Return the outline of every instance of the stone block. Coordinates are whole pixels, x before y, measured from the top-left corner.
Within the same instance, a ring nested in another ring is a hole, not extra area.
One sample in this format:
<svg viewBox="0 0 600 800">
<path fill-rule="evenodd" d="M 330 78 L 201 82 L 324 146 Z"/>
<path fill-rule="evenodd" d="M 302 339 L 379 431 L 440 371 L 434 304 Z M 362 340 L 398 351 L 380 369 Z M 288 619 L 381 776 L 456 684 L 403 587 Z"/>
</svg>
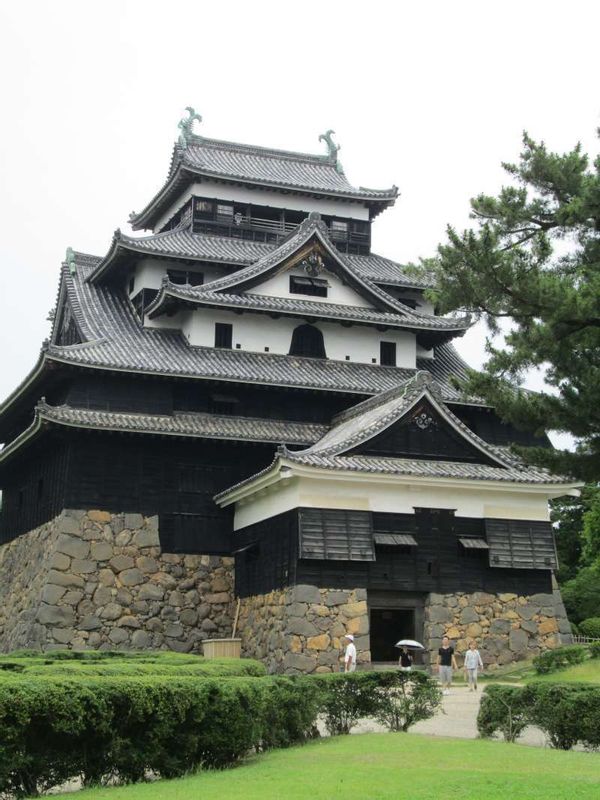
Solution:
<svg viewBox="0 0 600 800">
<path fill-rule="evenodd" d="M 168 600 L 168 604 L 175 607 L 182 607 L 185 603 L 185 597 L 181 592 L 177 591 L 172 591 L 169 595 Z M 229 597 L 229 595 L 226 596 Z"/>
<path fill-rule="evenodd" d="M 144 524 L 144 519 L 142 515 L 137 513 L 127 513 L 123 515 L 123 524 L 126 529 L 134 529 L 141 528 Z"/>
<path fill-rule="evenodd" d="M 97 562 L 89 559 L 81 559 L 73 558 L 72 562 L 71 567 L 73 573 L 83 575 L 96 573 L 98 567 Z"/>
<path fill-rule="evenodd" d="M 127 588 L 123 587 L 119 587 L 116 593 L 116 602 L 124 606 L 128 607 L 132 603 L 133 597 L 131 593 Z"/>
<path fill-rule="evenodd" d="M 222 576 L 216 576 L 211 582 L 211 591 L 215 593 L 222 592 L 229 592 L 231 589 L 231 583 L 226 577 Z"/>
<path fill-rule="evenodd" d="M 528 634 L 523 630 L 521 629 L 511 630 L 509 637 L 509 648 L 513 653 L 520 654 L 524 654 L 527 649 L 528 641 Z"/>
<path fill-rule="evenodd" d="M 41 595 L 41 601 L 50 605 L 55 605 L 63 596 L 67 591 L 66 587 L 48 584 L 43 587 Z"/>
<path fill-rule="evenodd" d="M 138 594 L 139 599 L 142 600 L 161 601 L 164 596 L 164 590 L 161 586 L 148 582 L 141 587 Z"/>
<path fill-rule="evenodd" d="M 467 638 L 476 638 L 480 637 L 483 631 L 481 626 L 477 623 L 471 623 L 466 627 L 465 634 Z"/>
<path fill-rule="evenodd" d="M 517 615 L 522 619 L 527 620 L 531 620 L 538 611 L 538 607 L 531 604 L 517 606 Z"/>
<path fill-rule="evenodd" d="M 510 630 L 510 621 L 506 619 L 493 619 L 490 628 L 490 633 L 493 634 L 503 633 L 507 634 Z"/>
<path fill-rule="evenodd" d="M 324 633 L 319 635 L 308 638 L 306 643 L 307 649 L 312 650 L 326 650 L 330 647 L 331 640 L 328 634 Z"/>
<path fill-rule="evenodd" d="M 496 596 L 485 592 L 476 592 L 471 595 L 471 605 L 480 606 L 487 605 L 492 603 L 496 600 Z"/>
<path fill-rule="evenodd" d="M 48 583 L 69 588 L 72 587 L 83 588 L 85 584 L 84 578 L 72 574 L 55 570 L 49 570 L 47 578 Z"/>
<path fill-rule="evenodd" d="M 321 597 L 319 589 L 316 586 L 300 584 L 301 585 L 294 586 L 291 592 L 291 601 L 296 603 L 319 604 L 321 603 Z"/>
<path fill-rule="evenodd" d="M 98 575 L 98 579 L 101 584 L 108 587 L 116 585 L 116 581 L 114 573 L 111 569 L 104 568 L 99 570 Z"/>
<path fill-rule="evenodd" d="M 119 573 L 123 571 L 134 567 L 135 562 L 131 556 L 121 554 L 117 555 L 110 559 L 109 565 L 113 570 L 114 572 Z"/>
<path fill-rule="evenodd" d="M 319 631 L 314 624 L 303 618 L 297 617 L 291 617 L 288 621 L 286 628 L 287 633 L 308 637 L 318 635 Z"/>
<path fill-rule="evenodd" d="M 76 633 L 74 628 L 53 628 L 51 634 L 53 639 L 57 642 L 63 644 L 67 644 L 71 643 L 74 638 Z"/>
<path fill-rule="evenodd" d="M 111 544 L 107 542 L 92 542 L 90 549 L 92 558 L 98 561 L 105 561 L 110 559 L 113 555 L 113 548 Z"/>
<path fill-rule="evenodd" d="M 90 510 L 87 514 L 88 518 L 93 521 L 102 524 L 106 524 L 111 522 L 111 516 L 110 512 L 99 510 Z"/>
<path fill-rule="evenodd" d="M 135 586 L 140 584 L 144 582 L 144 576 L 140 570 L 134 567 L 135 568 L 127 569 L 119 573 L 118 577 L 122 584 L 126 586 Z"/>
<path fill-rule="evenodd" d="M 164 629 L 164 624 L 162 620 L 157 617 L 153 617 L 145 623 L 145 627 L 150 631 L 155 633 L 158 632 L 162 632 Z"/>
<path fill-rule="evenodd" d="M 555 618 L 548 618 L 539 623 L 538 630 L 540 635 L 545 635 L 558 632 L 558 624 Z"/>
<path fill-rule="evenodd" d="M 108 620 L 117 620 L 122 614 L 122 606 L 116 603 L 111 602 L 106 605 L 100 614 L 101 618 Z"/>
<path fill-rule="evenodd" d="M 67 605 L 76 606 L 83 599 L 84 595 L 83 591 L 77 590 L 69 590 L 62 598 L 60 602 L 61 605 Z"/>
<path fill-rule="evenodd" d="M 363 635 L 369 633 L 369 618 L 365 615 L 366 616 L 356 617 L 348 620 L 346 627 L 347 627 L 347 632 L 356 635 Z"/>
<path fill-rule="evenodd" d="M 343 605 L 347 603 L 349 598 L 349 592 L 345 591 L 332 591 L 334 590 L 325 593 L 324 602 L 326 606 L 336 606 Z"/>
<path fill-rule="evenodd" d="M 316 658 L 305 654 L 287 652 L 284 657 L 283 664 L 284 671 L 293 670 L 297 670 L 303 673 L 310 673 L 314 671 L 317 665 Z"/>
<path fill-rule="evenodd" d="M 344 617 L 349 618 L 357 617 L 367 615 L 368 611 L 366 601 L 360 601 L 356 602 L 348 603 L 339 607 L 339 611 Z"/>
<path fill-rule="evenodd" d="M 58 627 L 73 627 L 75 620 L 75 614 L 72 608 L 68 607 L 58 607 L 42 603 L 37 614 L 37 620 L 43 625 L 52 625 Z"/>
<path fill-rule="evenodd" d="M 160 569 L 159 564 L 155 559 L 148 556 L 141 556 L 137 558 L 135 563 L 137 568 L 144 574 L 151 574 L 156 572 Z"/>
<path fill-rule="evenodd" d="M 103 606 L 111 602 L 112 598 L 112 592 L 110 588 L 105 586 L 100 585 L 94 593 L 93 598 L 94 603 L 98 606 Z"/>
<path fill-rule="evenodd" d="M 451 611 L 445 606 L 431 606 L 429 609 L 429 621 L 433 623 L 449 623 L 453 621 L 453 615 Z"/>
<path fill-rule="evenodd" d="M 80 621 L 78 627 L 80 630 L 89 631 L 96 630 L 102 627 L 102 622 L 97 616 L 93 615 L 85 615 Z"/>
<path fill-rule="evenodd" d="M 290 604 L 287 608 L 287 612 L 289 616 L 298 617 L 305 617 L 307 613 L 308 609 L 308 603 L 301 603 L 295 602 Z"/>
<path fill-rule="evenodd" d="M 554 606 L 554 599 L 552 594 L 543 593 L 539 593 L 529 597 L 529 602 L 540 607 L 543 606 Z"/>
<path fill-rule="evenodd" d="M 202 621 L 201 626 L 202 631 L 207 633 L 211 633 L 217 630 L 217 626 L 211 619 L 207 618 Z"/>
<path fill-rule="evenodd" d="M 228 604 L 232 598 L 228 592 L 220 592 L 218 593 L 214 593 L 208 594 L 203 598 L 207 603 L 212 604 Z"/>
<path fill-rule="evenodd" d="M 169 638 L 165 641 L 169 649 L 176 652 L 185 653 L 189 652 L 193 646 L 193 642 L 185 640 L 180 640 L 173 638 Z"/>
<path fill-rule="evenodd" d="M 532 620 L 524 620 L 521 624 L 521 629 L 531 634 L 537 633 L 538 627 L 536 622 Z"/>
<path fill-rule="evenodd" d="M 136 630 L 132 635 L 131 639 L 131 643 L 134 648 L 139 649 L 146 649 L 150 647 L 151 641 L 151 637 L 149 633 L 145 631 L 141 630 Z"/>
<path fill-rule="evenodd" d="M 128 530 L 122 530 L 116 534 L 115 539 L 115 544 L 120 547 L 127 546 L 130 542 L 132 538 L 132 533 Z"/>
<path fill-rule="evenodd" d="M 133 541 L 139 548 L 154 547 L 159 547 L 160 545 L 158 530 L 148 529 L 137 531 L 133 536 Z"/>
<path fill-rule="evenodd" d="M 120 627 L 124 627 L 136 629 L 140 629 L 141 625 L 139 621 L 135 616 L 129 615 L 125 615 L 120 618 L 117 623 Z"/>
<path fill-rule="evenodd" d="M 52 569 L 63 571 L 69 569 L 71 562 L 70 557 L 65 554 L 61 553 L 53 553 L 50 559 L 49 566 Z"/>
<path fill-rule="evenodd" d="M 73 517 L 68 517 L 62 516 L 58 521 L 57 528 L 58 532 L 68 534 L 77 535 L 81 535 L 81 524 L 80 520 Z"/>
<path fill-rule="evenodd" d="M 299 653 L 303 651 L 303 646 L 302 639 L 298 636 L 294 635 L 289 637 L 288 644 L 288 650 L 293 653 Z"/>
<path fill-rule="evenodd" d="M 174 623 L 169 623 L 165 625 L 164 632 L 165 636 L 172 638 L 182 638 L 185 632 L 183 627 L 181 625 Z"/>
<path fill-rule="evenodd" d="M 56 543 L 56 552 L 58 552 L 73 558 L 83 559 L 88 556 L 90 549 L 89 542 L 77 537 L 66 534 L 59 534 Z"/>
<path fill-rule="evenodd" d="M 130 636 L 129 632 L 125 629 L 120 627 L 115 627 L 109 632 L 108 637 L 111 642 L 115 644 L 123 644 L 129 641 Z"/>
<path fill-rule="evenodd" d="M 180 620 L 181 624 L 188 626 L 194 626 L 197 620 L 197 612 L 192 608 L 182 610 L 180 616 Z"/>
<path fill-rule="evenodd" d="M 451 626 L 446 630 L 444 635 L 446 635 L 449 639 L 453 641 L 458 639 L 461 637 L 461 633 L 460 629 L 455 626 Z"/>
<path fill-rule="evenodd" d="M 459 619 L 462 624 L 476 623 L 479 622 L 479 614 L 471 607 L 467 606 L 461 611 Z"/>
<path fill-rule="evenodd" d="M 330 608 L 325 605 L 310 605 L 308 613 L 314 615 L 325 618 L 331 618 L 330 615 L 331 613 Z"/>
</svg>

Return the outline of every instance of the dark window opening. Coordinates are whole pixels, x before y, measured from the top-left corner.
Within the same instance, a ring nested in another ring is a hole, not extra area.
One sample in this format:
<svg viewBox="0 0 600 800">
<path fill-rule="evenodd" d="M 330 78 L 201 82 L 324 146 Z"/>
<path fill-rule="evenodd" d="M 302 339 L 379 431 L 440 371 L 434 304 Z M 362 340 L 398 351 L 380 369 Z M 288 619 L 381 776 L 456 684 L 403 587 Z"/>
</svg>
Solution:
<svg viewBox="0 0 600 800">
<path fill-rule="evenodd" d="M 417 301 L 414 299 L 410 298 L 406 298 L 401 296 L 402 297 L 399 297 L 400 302 L 405 305 L 412 309 L 416 309 L 417 307 Z"/>
<path fill-rule="evenodd" d="M 328 291 L 328 284 L 327 280 L 323 279 L 300 276 L 290 276 L 289 291 L 296 294 L 302 294 L 310 296 L 327 297 Z"/>
<path fill-rule="evenodd" d="M 396 366 L 396 343 L 381 341 L 380 344 L 380 364 L 386 366 Z"/>
<path fill-rule="evenodd" d="M 158 294 L 158 290 L 154 289 L 141 289 L 131 300 L 131 301 L 138 316 L 142 321 L 146 309 L 152 302 Z"/>
<path fill-rule="evenodd" d="M 232 324 L 226 323 L 215 323 L 215 347 L 230 349 L 232 348 Z"/>
<path fill-rule="evenodd" d="M 211 413 L 223 415 L 234 415 L 239 409 L 239 399 L 235 397 L 217 394 L 213 394 L 210 398 L 210 404 L 209 409 Z"/>
<path fill-rule="evenodd" d="M 135 278 L 132 276 L 129 281 L 128 290 L 130 295 L 133 291 L 135 286 Z"/>
<path fill-rule="evenodd" d="M 167 275 L 171 283 L 179 285 L 187 285 L 196 286 L 204 284 L 204 278 L 203 273 L 191 271 L 167 269 Z"/>
<path fill-rule="evenodd" d="M 292 340 L 289 354 L 291 355 L 318 358 L 326 358 L 323 336 L 322 332 L 317 328 L 311 325 L 305 324 L 295 328 L 292 335 Z"/>
</svg>

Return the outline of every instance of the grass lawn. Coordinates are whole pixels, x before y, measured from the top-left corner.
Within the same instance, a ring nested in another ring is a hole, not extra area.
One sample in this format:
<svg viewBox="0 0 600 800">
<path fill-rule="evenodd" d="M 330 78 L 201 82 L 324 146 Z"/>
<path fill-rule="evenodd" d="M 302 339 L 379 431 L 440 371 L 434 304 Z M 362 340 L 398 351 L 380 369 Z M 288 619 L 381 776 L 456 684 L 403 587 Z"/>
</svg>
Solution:
<svg viewBox="0 0 600 800">
<path fill-rule="evenodd" d="M 441 797 L 467 797 L 482 800 L 538 800 L 597 799 L 600 795 L 600 754 L 556 751 L 488 741 L 447 739 L 405 734 L 365 734 L 321 740 L 300 747 L 275 751 L 253 758 L 237 768 L 219 772 L 207 772 L 183 779 L 115 788 L 87 790 L 70 797 L 80 800 L 198 800 L 276 800 L 290 799 L 331 800 L 340 798 L 408 800 L 437 800 Z"/>
<path fill-rule="evenodd" d="M 573 666 L 549 674 L 528 676 L 527 680 L 534 680 L 555 683 L 559 682 L 578 683 L 595 683 L 600 684 L 600 659 L 593 659 L 578 665 Z"/>
</svg>

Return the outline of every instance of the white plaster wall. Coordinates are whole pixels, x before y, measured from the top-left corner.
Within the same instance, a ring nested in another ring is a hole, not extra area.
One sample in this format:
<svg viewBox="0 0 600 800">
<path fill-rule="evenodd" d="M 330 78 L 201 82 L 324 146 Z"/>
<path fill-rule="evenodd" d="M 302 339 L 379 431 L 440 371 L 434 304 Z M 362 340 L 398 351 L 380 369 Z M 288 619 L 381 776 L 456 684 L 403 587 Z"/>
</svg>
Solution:
<svg viewBox="0 0 600 800">
<path fill-rule="evenodd" d="M 261 284 L 255 289 L 250 289 L 245 293 L 266 295 L 272 297 L 290 297 L 300 300 L 304 300 L 372 308 L 372 304 L 350 287 L 343 284 L 341 280 L 332 272 L 325 271 L 319 275 L 319 279 L 326 279 L 329 285 L 327 297 L 316 297 L 289 292 L 289 278 L 291 274 L 300 277 L 306 277 L 306 273 L 299 268 L 283 271 Z"/>
<path fill-rule="evenodd" d="M 192 270 L 187 265 L 179 262 L 155 258 L 146 258 L 140 260 L 136 266 L 134 274 L 134 285 L 133 290 L 129 295 L 133 297 L 139 291 L 144 288 L 153 289 L 160 289 L 163 277 L 166 277 L 168 269 L 179 270 Z M 203 268 L 199 267 L 197 271 L 203 273 L 205 283 L 206 283 L 224 275 L 224 271 L 218 267 L 210 268 Z"/>
<path fill-rule="evenodd" d="M 211 199 L 217 199 L 301 211 L 308 212 L 315 211 L 323 215 L 329 215 L 369 221 L 369 212 L 362 202 L 350 201 L 337 201 L 324 198 L 313 198 L 293 195 L 268 189 L 251 189 L 241 186 L 222 184 L 207 180 L 195 183 L 182 194 L 167 210 L 158 220 L 154 230 L 158 232 L 165 223 L 193 196 L 205 197 Z"/>
<path fill-rule="evenodd" d="M 529 491 L 515 491 L 511 486 L 494 489 L 485 487 L 459 488 L 455 486 L 444 486 L 441 480 L 438 486 L 426 485 L 420 486 L 409 478 L 398 478 L 393 482 L 381 483 L 348 479 L 330 478 L 325 473 L 318 479 L 304 477 L 293 478 L 286 484 L 277 484 L 265 493 L 236 504 L 234 523 L 235 530 L 299 507 L 378 511 L 390 513 L 414 513 L 414 507 L 453 509 L 457 516 L 476 518 L 494 518 L 528 520 L 549 520 L 548 495 Z"/>
<path fill-rule="evenodd" d="M 160 327 L 174 327 L 174 320 L 182 321 L 182 331 L 192 346 L 214 346 L 214 327 L 216 322 L 233 324 L 233 347 L 244 351 L 265 352 L 265 347 L 269 347 L 269 353 L 288 354 L 294 328 L 305 323 L 301 317 L 273 319 L 267 315 L 252 313 L 241 314 L 219 309 L 197 309 L 183 317 L 179 315 L 165 319 L 169 321 Z M 323 333 L 325 348 L 328 359 L 346 361 L 346 355 L 350 355 L 350 361 L 371 364 L 374 358 L 379 363 L 380 341 L 394 341 L 397 346 L 397 366 L 414 368 L 416 364 L 416 340 L 414 334 L 405 331 L 380 333 L 373 329 L 361 326 L 346 328 L 339 323 L 322 322 L 316 325 Z"/>
</svg>

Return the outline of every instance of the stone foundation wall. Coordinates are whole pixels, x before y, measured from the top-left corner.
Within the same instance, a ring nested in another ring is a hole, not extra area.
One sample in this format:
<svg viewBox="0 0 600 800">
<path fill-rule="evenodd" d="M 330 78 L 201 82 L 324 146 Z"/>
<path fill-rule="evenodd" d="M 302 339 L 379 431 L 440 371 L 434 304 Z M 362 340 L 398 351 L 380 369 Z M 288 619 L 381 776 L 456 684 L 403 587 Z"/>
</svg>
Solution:
<svg viewBox="0 0 600 800">
<path fill-rule="evenodd" d="M 241 599 L 239 625 L 243 656 L 264 660 L 269 672 L 293 674 L 334 672 L 339 670 L 343 660 L 344 644 L 342 640 L 346 632 L 355 635 L 358 664 L 370 663 L 369 622 L 365 589 L 339 590 L 323 589 L 307 585 L 299 585 L 267 594 Z"/>
<path fill-rule="evenodd" d="M 556 584 L 553 593 L 519 596 L 513 593 L 488 594 L 483 592 L 448 594 L 430 594 L 425 609 L 424 643 L 429 650 L 431 659 L 434 664 L 443 635 L 448 635 L 457 651 L 459 667 L 462 663 L 461 655 L 467 650 L 471 639 L 475 639 L 486 667 L 491 669 L 500 665 L 530 658 L 540 653 L 571 641 L 571 630 L 558 588 Z"/>
<path fill-rule="evenodd" d="M 202 652 L 201 639 L 230 637 L 233 621 L 233 558 L 162 553 L 159 545 L 157 517 L 145 518 L 138 514 L 113 514 L 102 511 L 65 510 L 54 520 L 0 547 L 0 652 L 29 647 L 46 649 L 169 649 L 181 652 Z"/>
</svg>

